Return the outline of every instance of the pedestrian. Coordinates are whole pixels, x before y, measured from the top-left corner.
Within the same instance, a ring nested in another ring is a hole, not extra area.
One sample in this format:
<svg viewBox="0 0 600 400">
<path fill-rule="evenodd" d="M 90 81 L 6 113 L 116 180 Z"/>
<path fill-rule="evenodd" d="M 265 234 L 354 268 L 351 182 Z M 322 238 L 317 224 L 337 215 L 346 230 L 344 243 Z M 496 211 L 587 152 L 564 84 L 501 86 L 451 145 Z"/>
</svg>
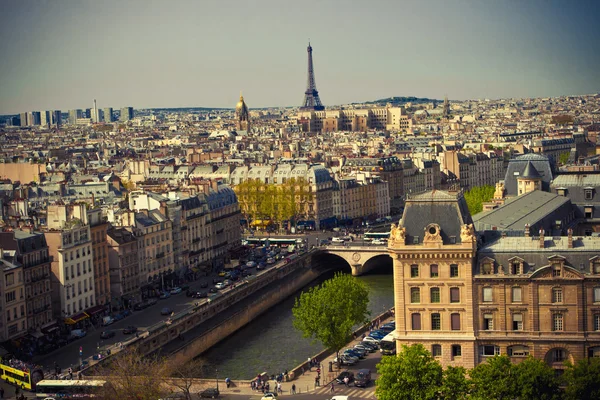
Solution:
<svg viewBox="0 0 600 400">
<path fill-rule="evenodd" d="M 294 383 L 291 388 L 292 394 L 296 394 L 296 387 Z"/>
<path fill-rule="evenodd" d="M 319 378 L 317 375 L 315 378 L 315 388 L 319 386 Z"/>
<path fill-rule="evenodd" d="M 231 381 L 227 376 L 225 379 L 226 387 L 229 388 L 230 388 L 231 382 Z"/>
<path fill-rule="evenodd" d="M 312 361 L 311 357 L 308 357 L 308 362 L 309 372 L 312 372 Z"/>
<path fill-rule="evenodd" d="M 332 381 L 330 388 L 330 393 L 334 393 L 335 391 L 334 384 Z"/>
<path fill-rule="evenodd" d="M 345 376 L 343 380 L 346 387 L 350 386 L 349 385 L 349 377 L 347 376 Z"/>
<path fill-rule="evenodd" d="M 277 385 L 277 392 L 280 394 L 282 394 L 282 385 L 283 384 L 279 383 Z"/>
<path fill-rule="evenodd" d="M 0 386 L 0 399 L 4 399 L 4 388 L 1 388 Z"/>
</svg>

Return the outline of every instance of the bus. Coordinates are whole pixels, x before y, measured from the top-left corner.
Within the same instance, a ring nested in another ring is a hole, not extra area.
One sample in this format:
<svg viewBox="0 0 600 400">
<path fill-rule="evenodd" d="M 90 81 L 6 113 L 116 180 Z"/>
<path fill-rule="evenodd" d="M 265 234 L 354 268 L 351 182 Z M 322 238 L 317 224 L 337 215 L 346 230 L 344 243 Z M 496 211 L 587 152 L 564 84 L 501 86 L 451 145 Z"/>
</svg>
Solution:
<svg viewBox="0 0 600 400">
<path fill-rule="evenodd" d="M 284 248 L 290 246 L 290 245 L 303 246 L 305 240 L 298 238 L 265 238 L 249 237 L 245 239 L 248 245 L 261 246 L 278 246 Z"/>
<path fill-rule="evenodd" d="M 363 236 L 364 241 L 365 240 L 377 240 L 375 239 L 384 240 L 388 241 L 390 234 L 390 232 L 365 232 Z"/>
<path fill-rule="evenodd" d="M 45 398 L 50 398 L 58 400 L 69 399 L 86 399 L 90 398 L 101 397 L 106 381 L 100 380 L 40 380 L 36 386 L 36 398 L 47 399 Z"/>
<path fill-rule="evenodd" d="M 383 338 L 380 342 L 380 351 L 382 355 L 395 355 L 396 353 L 396 346 L 394 338 L 394 332 L 391 332 Z"/>
<path fill-rule="evenodd" d="M 30 391 L 35 388 L 36 382 L 37 382 L 43 379 L 43 372 L 41 368 L 37 369 L 21 369 L 12 367 L 3 360 L 0 361 L 1 379 L 6 382 Z"/>
</svg>

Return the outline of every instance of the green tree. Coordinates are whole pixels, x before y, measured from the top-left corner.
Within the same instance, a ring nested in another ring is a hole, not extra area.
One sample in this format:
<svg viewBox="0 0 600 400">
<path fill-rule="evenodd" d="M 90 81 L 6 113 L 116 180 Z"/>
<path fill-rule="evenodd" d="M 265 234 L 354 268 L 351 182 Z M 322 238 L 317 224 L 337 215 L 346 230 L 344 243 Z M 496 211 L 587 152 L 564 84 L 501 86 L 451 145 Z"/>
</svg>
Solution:
<svg viewBox="0 0 600 400">
<path fill-rule="evenodd" d="M 458 367 L 448 366 L 446 370 L 443 371 L 443 382 L 440 391 L 442 400 L 460 400 L 467 399 L 472 385 L 467 377 L 467 370 L 463 367 Z"/>
<path fill-rule="evenodd" d="M 600 358 L 590 357 L 592 358 L 581 359 L 574 364 L 567 363 L 567 368 L 563 376 L 563 380 L 566 385 L 565 396 L 565 400 L 591 400 L 600 398 Z"/>
<path fill-rule="evenodd" d="M 556 377 L 554 370 L 542 360 L 530 356 L 520 363 L 512 366 L 513 374 L 519 399 L 524 400 L 556 400 L 560 399 L 559 383 Z"/>
<path fill-rule="evenodd" d="M 438 399 L 440 390 L 442 386 L 442 367 L 420 343 L 409 346 L 403 345 L 402 350 L 397 356 L 384 356 L 377 366 L 379 377 L 376 383 L 376 397 L 380 400 L 429 400 Z"/>
<path fill-rule="evenodd" d="M 559 155 L 559 162 L 561 165 L 565 165 L 568 163 L 570 154 L 569 152 L 564 152 Z"/>
<path fill-rule="evenodd" d="M 483 210 L 483 203 L 490 201 L 493 197 L 495 191 L 495 187 L 491 185 L 486 185 L 482 186 L 475 187 L 464 193 L 465 199 L 470 212 L 473 215 L 478 213 Z"/>
<path fill-rule="evenodd" d="M 334 350 L 339 357 L 339 351 L 348 341 L 352 333 L 353 326 L 367 322 L 368 313 L 369 291 L 365 284 L 348 274 L 337 273 L 334 277 L 304 292 L 295 300 L 295 304 L 292 310 L 294 318 L 293 323 L 295 328 L 302 332 L 303 336 L 322 343 L 327 348 Z"/>
<path fill-rule="evenodd" d="M 513 399 L 517 398 L 519 394 L 516 385 L 516 380 L 514 375 L 513 366 L 509 357 L 504 355 L 491 357 L 484 363 L 478 365 L 470 372 L 473 388 L 471 398 L 478 400 L 494 400 Z"/>
</svg>

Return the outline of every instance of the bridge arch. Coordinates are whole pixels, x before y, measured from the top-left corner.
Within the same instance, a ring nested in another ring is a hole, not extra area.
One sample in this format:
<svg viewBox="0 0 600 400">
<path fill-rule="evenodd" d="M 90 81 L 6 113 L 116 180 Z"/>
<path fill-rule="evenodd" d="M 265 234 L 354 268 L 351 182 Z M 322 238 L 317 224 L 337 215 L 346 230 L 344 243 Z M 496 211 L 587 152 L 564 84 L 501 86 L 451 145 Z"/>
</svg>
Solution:
<svg viewBox="0 0 600 400">
<path fill-rule="evenodd" d="M 382 273 L 380 272 L 393 273 L 393 261 L 388 252 L 384 254 L 374 255 L 366 261 L 363 265 L 363 273 Z"/>
<path fill-rule="evenodd" d="M 330 253 L 323 251 L 318 251 L 312 256 L 311 263 L 312 267 L 318 269 L 324 270 L 328 270 L 341 271 L 347 273 L 351 273 L 352 269 L 351 264 L 342 256 L 335 254 Z"/>
<path fill-rule="evenodd" d="M 319 253 L 324 253 L 334 255 L 344 259 L 350 267 L 354 276 L 362 275 L 378 265 L 381 261 L 383 256 L 390 257 L 386 246 L 363 246 L 357 245 L 355 246 L 329 246 L 323 247 Z M 377 260 L 371 261 L 373 258 L 377 258 Z"/>
</svg>

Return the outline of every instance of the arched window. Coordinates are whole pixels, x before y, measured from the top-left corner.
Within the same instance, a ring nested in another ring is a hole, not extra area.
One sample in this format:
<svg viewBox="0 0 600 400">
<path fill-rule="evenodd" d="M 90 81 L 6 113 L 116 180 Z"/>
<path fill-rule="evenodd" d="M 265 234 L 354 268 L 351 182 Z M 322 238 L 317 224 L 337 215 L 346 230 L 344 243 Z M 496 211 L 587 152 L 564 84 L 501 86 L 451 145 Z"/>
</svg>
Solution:
<svg viewBox="0 0 600 400">
<path fill-rule="evenodd" d="M 412 287 L 410 291 L 411 295 L 411 303 L 420 303 L 420 288 L 416 287 Z"/>
<path fill-rule="evenodd" d="M 430 290 L 430 302 L 433 303 L 440 303 L 440 288 L 436 287 L 432 287 Z"/>
</svg>

